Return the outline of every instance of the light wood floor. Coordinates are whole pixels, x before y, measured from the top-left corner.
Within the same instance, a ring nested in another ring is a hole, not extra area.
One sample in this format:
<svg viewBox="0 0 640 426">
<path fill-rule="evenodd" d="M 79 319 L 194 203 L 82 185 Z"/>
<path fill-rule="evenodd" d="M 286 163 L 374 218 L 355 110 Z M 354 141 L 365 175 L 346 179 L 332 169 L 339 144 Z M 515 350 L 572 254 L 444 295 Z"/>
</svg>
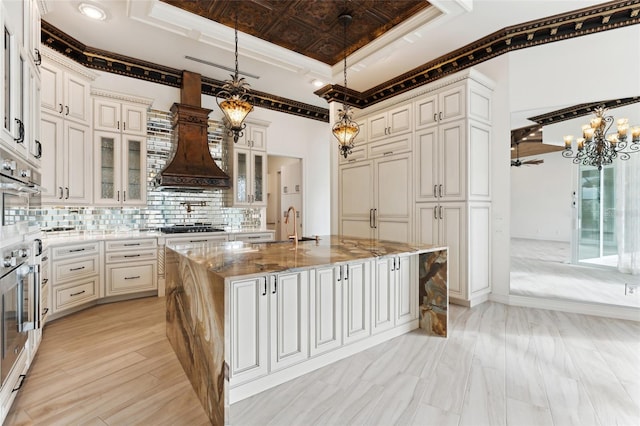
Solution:
<svg viewBox="0 0 640 426">
<path fill-rule="evenodd" d="M 377 425 L 557 425 L 639 425 L 640 421 L 640 323 L 487 303 L 471 309 L 451 306 L 450 338 L 446 339 L 410 333 L 232 405 L 230 422 L 235 425 Z M 97 307 L 48 325 L 38 357 L 15 403 L 6 424 L 95 424 L 194 425 L 206 423 L 206 419 L 164 335 L 163 300 L 152 298 Z"/>
</svg>

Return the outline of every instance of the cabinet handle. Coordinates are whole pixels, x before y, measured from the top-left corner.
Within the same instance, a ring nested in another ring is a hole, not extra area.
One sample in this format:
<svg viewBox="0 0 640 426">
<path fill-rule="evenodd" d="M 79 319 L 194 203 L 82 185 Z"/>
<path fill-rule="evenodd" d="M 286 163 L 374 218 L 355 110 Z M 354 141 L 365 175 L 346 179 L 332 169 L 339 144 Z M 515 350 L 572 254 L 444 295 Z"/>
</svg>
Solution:
<svg viewBox="0 0 640 426">
<path fill-rule="evenodd" d="M 85 248 L 81 248 L 77 249 L 71 249 L 69 250 L 70 254 L 72 252 L 80 252 L 85 250 Z"/>
<path fill-rule="evenodd" d="M 60 194 L 59 199 L 63 199 L 63 187 L 59 187 Z"/>
<path fill-rule="evenodd" d="M 442 196 L 443 192 L 443 186 L 441 183 L 439 186 L 439 197 L 442 198 L 443 194 Z"/>
<path fill-rule="evenodd" d="M 15 118 L 15 120 L 18 125 L 18 137 L 13 140 L 17 143 L 23 143 L 25 134 L 24 128 L 24 124 L 21 119 Z"/>
<path fill-rule="evenodd" d="M 81 267 L 74 268 L 70 268 L 69 271 L 76 271 L 85 269 L 85 266 L 81 266 Z"/>
<path fill-rule="evenodd" d="M 69 187 L 65 187 L 66 192 L 66 196 L 65 199 L 69 199 L 70 195 Z"/>
<path fill-rule="evenodd" d="M 342 281 L 343 272 L 342 265 L 340 265 L 339 268 L 339 275 L 337 279 L 338 282 Z"/>
<path fill-rule="evenodd" d="M 437 121 L 438 121 L 437 116 L 436 112 L 435 114 L 434 112 L 434 117 L 433 118 L 434 122 Z"/>
<path fill-rule="evenodd" d="M 138 279 L 142 276 L 133 276 L 131 277 L 126 277 L 123 279 L 127 280 L 134 279 Z"/>
<path fill-rule="evenodd" d="M 63 106 L 64 105 L 60 104 L 59 105 L 60 108 L 59 113 L 63 113 Z"/>
<path fill-rule="evenodd" d="M 440 206 L 439 209 L 439 213 L 440 219 L 443 219 L 442 208 L 442 206 Z"/>
<path fill-rule="evenodd" d="M 274 290 L 273 288 L 272 294 L 276 294 L 277 292 L 277 279 L 274 275 L 273 278 L 274 278 L 273 282 L 273 284 Z"/>
<path fill-rule="evenodd" d="M 439 120 L 442 120 L 443 119 L 442 114 L 444 113 L 440 112 L 439 115 Z"/>
<path fill-rule="evenodd" d="M 125 255 L 122 257 L 127 258 L 139 257 L 142 255 L 140 254 L 134 254 L 132 255 Z"/>
<path fill-rule="evenodd" d="M 437 210 L 438 207 L 436 206 L 435 205 L 433 209 L 434 215 L 434 219 L 438 220 L 436 219 L 438 219 Z"/>
<path fill-rule="evenodd" d="M 383 155 L 384 156 L 393 154 L 393 151 L 387 151 L 389 152 L 384 152 Z"/>
<path fill-rule="evenodd" d="M 66 114 L 64 114 L 68 116 L 70 111 L 68 106 L 65 106 L 66 110 Z"/>
<path fill-rule="evenodd" d="M 42 312 L 42 318 L 44 318 L 44 316 L 48 313 L 49 309 L 48 307 L 46 308 L 44 308 Z"/>
<path fill-rule="evenodd" d="M 117 201 L 120 201 L 120 192 L 118 189 L 117 194 Z"/>
<path fill-rule="evenodd" d="M 433 188 L 433 194 L 434 198 L 437 198 L 437 185 L 434 185 Z"/>
<path fill-rule="evenodd" d="M 263 285 L 264 283 L 264 289 L 262 293 L 262 296 L 266 296 L 267 292 L 267 279 L 265 276 L 264 280 Z"/>
<path fill-rule="evenodd" d="M 35 139 L 36 150 L 36 154 L 34 154 L 34 156 L 36 159 L 40 159 L 42 156 L 42 145 L 40 141 L 36 140 Z"/>
<path fill-rule="evenodd" d="M 17 387 L 13 388 L 11 392 L 16 392 L 21 389 L 22 386 L 26 377 L 26 374 L 21 374 L 20 376 L 19 374 L 20 381 L 19 385 Z"/>
<path fill-rule="evenodd" d="M 48 260 L 48 256 L 44 256 L 41 260 L 43 262 L 44 262 Z"/>
<path fill-rule="evenodd" d="M 44 285 L 48 283 L 48 278 L 44 278 L 42 281 L 42 285 Z"/>
<path fill-rule="evenodd" d="M 82 294 L 86 292 L 87 291 L 83 290 L 82 291 L 75 293 L 70 294 L 70 297 L 76 296 Z"/>
<path fill-rule="evenodd" d="M 126 202 L 126 190 L 124 190 L 123 193 L 123 202 Z"/>
<path fill-rule="evenodd" d="M 209 240 L 203 239 L 201 240 L 190 240 L 189 242 L 191 243 L 206 242 Z"/>
<path fill-rule="evenodd" d="M 40 66 L 42 62 L 42 57 L 40 51 L 36 47 L 35 52 L 35 58 L 34 63 L 36 66 Z"/>
<path fill-rule="evenodd" d="M 397 261 L 397 271 L 399 271 L 401 266 L 400 258 L 398 256 Z"/>
<path fill-rule="evenodd" d="M 344 265 L 345 267 L 345 275 L 344 279 L 346 282 L 349 278 L 349 265 Z"/>
<path fill-rule="evenodd" d="M 373 209 L 370 209 L 370 228 L 371 228 L 375 227 L 373 225 Z"/>
<path fill-rule="evenodd" d="M 124 246 L 140 246 L 140 243 L 125 243 Z"/>
<path fill-rule="evenodd" d="M 245 238 L 250 239 L 259 239 L 263 237 L 261 236 L 248 236 Z"/>
<path fill-rule="evenodd" d="M 376 220 L 377 213 L 377 209 L 373 209 L 374 228 L 375 229 L 377 229 L 377 218 Z"/>
<path fill-rule="evenodd" d="M 123 122 L 123 131 L 126 131 L 126 122 Z"/>
<path fill-rule="evenodd" d="M 119 131 L 120 128 L 119 121 L 117 121 L 117 128 Z"/>
</svg>

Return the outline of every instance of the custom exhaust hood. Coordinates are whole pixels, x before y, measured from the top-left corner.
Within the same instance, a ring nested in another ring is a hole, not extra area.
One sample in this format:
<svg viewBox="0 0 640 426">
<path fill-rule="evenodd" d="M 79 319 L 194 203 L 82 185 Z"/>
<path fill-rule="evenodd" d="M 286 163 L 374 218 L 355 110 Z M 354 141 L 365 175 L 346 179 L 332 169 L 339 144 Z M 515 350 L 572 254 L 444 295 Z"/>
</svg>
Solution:
<svg viewBox="0 0 640 426">
<path fill-rule="evenodd" d="M 183 71 L 180 103 L 174 103 L 171 108 L 172 116 L 173 141 L 175 150 L 173 157 L 165 168 L 154 179 L 156 189 L 167 191 L 202 191 L 207 189 L 230 188 L 230 177 L 218 167 L 210 154 L 207 135 L 208 129 L 208 115 L 213 110 L 201 108 L 201 74 Z"/>
</svg>

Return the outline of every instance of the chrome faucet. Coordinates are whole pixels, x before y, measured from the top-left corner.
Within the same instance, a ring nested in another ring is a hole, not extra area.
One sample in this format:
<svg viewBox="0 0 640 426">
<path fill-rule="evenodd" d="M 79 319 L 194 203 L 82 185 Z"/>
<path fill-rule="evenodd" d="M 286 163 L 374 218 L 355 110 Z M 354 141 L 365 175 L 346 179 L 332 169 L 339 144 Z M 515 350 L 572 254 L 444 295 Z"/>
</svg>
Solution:
<svg viewBox="0 0 640 426">
<path fill-rule="evenodd" d="M 293 224 L 294 230 L 293 235 L 289 235 L 288 237 L 289 239 L 293 239 L 295 245 L 297 248 L 298 240 L 297 219 L 296 220 L 297 214 L 297 212 L 294 206 L 290 206 L 285 214 L 285 219 L 284 223 L 288 225 L 289 217 L 290 214 L 293 210 Z"/>
</svg>

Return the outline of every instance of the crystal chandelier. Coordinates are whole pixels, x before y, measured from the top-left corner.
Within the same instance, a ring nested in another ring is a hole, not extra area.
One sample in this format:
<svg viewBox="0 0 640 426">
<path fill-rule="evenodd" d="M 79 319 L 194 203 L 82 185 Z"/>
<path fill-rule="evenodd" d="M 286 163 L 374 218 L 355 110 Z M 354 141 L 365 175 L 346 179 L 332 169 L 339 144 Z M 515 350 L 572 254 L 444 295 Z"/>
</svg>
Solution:
<svg viewBox="0 0 640 426">
<path fill-rule="evenodd" d="M 611 164 L 616 157 L 625 160 L 630 158 L 629 154 L 640 151 L 640 126 L 634 126 L 631 130 L 630 142 L 628 135 L 629 129 L 628 120 L 624 118 L 617 120 L 617 133 L 606 134 L 614 121 L 614 117 L 605 115 L 607 108 L 599 107 L 594 110 L 595 118 L 591 119 L 590 123 L 582 126 L 582 137 L 577 139 L 577 152 L 572 151 L 573 136 L 564 136 L 565 148 L 562 152 L 563 157 L 573 159 L 573 163 L 597 167 L 600 171 L 603 165 Z"/>
<path fill-rule="evenodd" d="M 346 158 L 351 153 L 354 146 L 354 140 L 360 130 L 358 124 L 352 120 L 352 112 L 349 106 L 343 103 L 343 108 L 338 111 L 338 120 L 332 128 L 332 133 L 338 140 L 341 153 Z M 346 48 L 347 42 L 346 35 L 347 27 L 352 20 L 352 16 L 348 14 L 341 14 L 338 19 L 343 24 L 344 34 L 344 41 L 343 45 L 344 51 L 344 78 L 345 98 L 346 100 L 347 78 L 347 55 Z"/>
<path fill-rule="evenodd" d="M 238 18 L 236 13 L 235 22 L 235 74 L 231 75 L 232 79 L 226 81 L 216 98 L 216 102 L 222 111 L 225 117 L 225 125 L 228 135 L 233 137 L 234 143 L 237 143 L 239 137 L 243 136 L 243 131 L 247 125 L 243 121 L 249 113 L 253 110 L 253 106 L 250 102 L 249 84 L 245 82 L 244 78 L 239 79 L 238 62 L 238 33 L 237 24 Z M 220 98 L 225 99 L 220 102 Z"/>
</svg>

